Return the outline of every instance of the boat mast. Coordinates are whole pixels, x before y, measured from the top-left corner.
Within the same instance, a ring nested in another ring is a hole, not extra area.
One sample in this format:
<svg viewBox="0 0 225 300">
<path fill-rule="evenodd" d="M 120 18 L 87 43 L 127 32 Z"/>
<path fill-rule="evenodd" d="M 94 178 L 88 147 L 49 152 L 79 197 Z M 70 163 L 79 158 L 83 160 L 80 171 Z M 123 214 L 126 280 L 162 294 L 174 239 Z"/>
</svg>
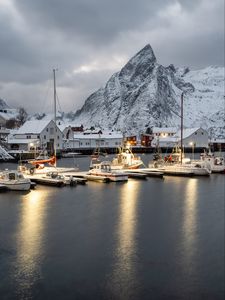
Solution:
<svg viewBox="0 0 225 300">
<path fill-rule="evenodd" d="M 54 136 L 54 155 L 56 158 L 56 149 L 57 145 L 56 138 L 56 130 L 57 126 L 56 123 L 56 77 L 55 75 L 56 69 L 53 69 L 53 75 L 54 91 L 54 121 L 55 125 Z"/>
<path fill-rule="evenodd" d="M 184 94 L 182 91 L 181 98 L 181 165 L 182 163 L 182 159 L 183 145 L 183 94 Z"/>
</svg>

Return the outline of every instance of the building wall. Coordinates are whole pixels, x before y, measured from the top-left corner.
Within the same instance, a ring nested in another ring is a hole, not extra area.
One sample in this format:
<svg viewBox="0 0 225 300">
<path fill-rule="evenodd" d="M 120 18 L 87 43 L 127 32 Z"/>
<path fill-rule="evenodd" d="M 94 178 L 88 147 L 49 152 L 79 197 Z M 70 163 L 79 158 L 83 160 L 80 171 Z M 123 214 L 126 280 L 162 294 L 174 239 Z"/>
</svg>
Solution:
<svg viewBox="0 0 225 300">
<path fill-rule="evenodd" d="M 63 144 L 64 145 L 64 149 L 94 149 L 99 147 L 100 148 L 114 148 L 118 147 L 122 145 L 122 138 L 101 138 L 99 139 L 98 137 L 94 138 L 89 136 L 90 137 L 82 138 L 77 138 L 73 140 L 65 140 Z"/>
<path fill-rule="evenodd" d="M 55 125 L 54 121 L 50 121 L 48 125 L 43 129 L 41 133 L 35 134 L 15 134 L 13 138 L 18 139 L 18 145 L 19 143 L 19 139 L 39 139 L 39 144 L 41 148 L 45 148 L 52 139 L 52 145 L 56 135 L 56 147 L 58 149 L 62 149 L 63 145 L 63 134 L 57 126 L 56 133 L 54 131 Z"/>
<path fill-rule="evenodd" d="M 207 148 L 208 146 L 208 134 L 206 130 L 199 128 L 201 129 L 199 129 L 188 137 L 183 140 L 183 143 L 184 147 L 197 147 L 201 148 L 203 147 Z"/>
</svg>

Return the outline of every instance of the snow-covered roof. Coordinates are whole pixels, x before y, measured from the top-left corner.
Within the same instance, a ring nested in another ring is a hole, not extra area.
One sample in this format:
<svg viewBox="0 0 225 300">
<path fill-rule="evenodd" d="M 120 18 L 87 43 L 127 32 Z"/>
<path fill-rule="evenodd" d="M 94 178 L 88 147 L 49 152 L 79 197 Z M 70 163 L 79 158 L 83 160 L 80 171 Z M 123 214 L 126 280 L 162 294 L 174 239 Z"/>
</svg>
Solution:
<svg viewBox="0 0 225 300">
<path fill-rule="evenodd" d="M 175 133 L 177 132 L 177 128 L 175 127 L 153 127 L 152 129 L 153 133 Z"/>
<path fill-rule="evenodd" d="M 57 125 L 61 132 L 63 132 L 65 129 L 70 127 L 70 125 L 63 123 L 61 124 L 60 122 L 60 126 L 57 121 Z"/>
<path fill-rule="evenodd" d="M 26 121 L 18 130 L 16 134 L 40 134 L 46 127 L 51 121 L 49 120 L 44 120 L 46 121 L 40 120 L 35 120 L 33 121 Z"/>
<path fill-rule="evenodd" d="M 209 139 L 209 142 L 214 143 L 225 143 L 225 139 L 219 138 L 212 138 L 214 139 Z"/>
<path fill-rule="evenodd" d="M 122 139 L 123 137 L 122 133 L 116 133 L 112 132 L 110 135 L 110 133 L 96 134 L 90 134 L 86 135 L 84 134 L 74 133 L 74 139 L 95 139 L 93 140 L 100 139 Z"/>
<path fill-rule="evenodd" d="M 197 128 L 187 128 L 183 129 L 183 139 L 188 137 L 192 135 L 194 133 L 200 129 L 202 128 L 199 127 L 195 127 Z M 180 130 L 178 131 L 177 132 L 175 136 L 180 139 L 181 138 L 181 134 Z"/>
</svg>

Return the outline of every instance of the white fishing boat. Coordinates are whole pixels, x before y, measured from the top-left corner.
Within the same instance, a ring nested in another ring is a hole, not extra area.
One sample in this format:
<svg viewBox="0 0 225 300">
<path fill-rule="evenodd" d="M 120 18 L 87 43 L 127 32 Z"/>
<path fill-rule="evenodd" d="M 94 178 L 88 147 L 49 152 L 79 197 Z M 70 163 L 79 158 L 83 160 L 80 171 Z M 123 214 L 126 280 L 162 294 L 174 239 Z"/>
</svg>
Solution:
<svg viewBox="0 0 225 300">
<path fill-rule="evenodd" d="M 5 170 L 0 172 L 0 184 L 7 187 L 7 189 L 11 190 L 26 191 L 30 190 L 31 186 L 31 182 L 30 179 L 24 177 L 22 173 L 17 171 L 18 170 Z"/>
<path fill-rule="evenodd" d="M 217 155 L 211 152 L 210 148 L 208 152 L 201 153 L 200 158 L 200 162 L 205 161 L 203 162 L 207 162 L 210 166 L 213 174 L 214 173 L 225 173 L 225 164 L 224 157 Z"/>
<path fill-rule="evenodd" d="M 137 169 L 144 164 L 140 157 L 134 154 L 129 146 L 125 146 L 127 147 L 123 147 L 119 148 L 119 151 L 116 156 L 112 161 L 111 164 L 111 168 L 112 170 L 131 169 Z"/>
<path fill-rule="evenodd" d="M 91 165 L 91 169 L 89 170 L 88 175 L 91 175 L 99 177 L 108 178 L 110 182 L 111 181 L 127 181 L 128 179 L 128 175 L 122 172 L 118 171 L 113 171 L 111 168 L 111 162 L 107 161 L 103 161 L 103 162 L 92 163 Z"/>
</svg>

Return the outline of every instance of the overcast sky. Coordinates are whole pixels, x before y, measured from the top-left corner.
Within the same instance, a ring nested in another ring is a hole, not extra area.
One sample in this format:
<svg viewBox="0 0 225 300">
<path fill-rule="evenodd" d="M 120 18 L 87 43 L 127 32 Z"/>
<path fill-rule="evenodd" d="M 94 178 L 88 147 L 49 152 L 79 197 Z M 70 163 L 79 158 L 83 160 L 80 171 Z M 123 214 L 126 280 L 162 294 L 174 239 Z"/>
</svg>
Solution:
<svg viewBox="0 0 225 300">
<path fill-rule="evenodd" d="M 151 45 L 159 63 L 165 66 L 172 63 L 176 66 L 188 66 L 193 69 L 214 65 L 224 66 L 224 0 L 90 0 L 0 0 L 0 97 L 6 100 L 7 104 L 13 107 L 23 106 L 30 113 L 48 111 L 52 110 L 53 104 L 52 68 L 57 68 L 57 93 L 61 109 L 66 112 L 80 108 L 88 96 L 106 83 L 109 78 L 114 72 L 119 71 L 128 60 L 147 44 Z"/>
</svg>

